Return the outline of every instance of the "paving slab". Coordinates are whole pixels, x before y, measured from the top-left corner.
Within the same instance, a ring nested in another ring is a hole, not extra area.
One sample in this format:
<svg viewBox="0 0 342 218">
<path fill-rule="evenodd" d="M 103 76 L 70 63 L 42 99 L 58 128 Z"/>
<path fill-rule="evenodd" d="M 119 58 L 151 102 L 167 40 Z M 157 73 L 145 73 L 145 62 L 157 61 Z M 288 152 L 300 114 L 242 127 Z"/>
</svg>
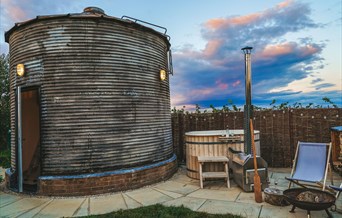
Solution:
<svg viewBox="0 0 342 218">
<path fill-rule="evenodd" d="M 283 173 L 277 172 L 273 172 L 271 176 L 270 177 L 270 178 L 275 179 L 285 179 L 285 177 L 290 177 L 290 173 Z"/>
<path fill-rule="evenodd" d="M 19 200 L 5 206 L 0 209 L 0 216 L 3 217 L 16 217 L 29 211 L 40 206 L 49 201 L 49 199 L 31 198 L 23 198 Z"/>
<path fill-rule="evenodd" d="M 194 179 L 190 182 L 184 184 L 191 185 L 195 186 L 199 188 L 200 188 L 200 181 L 196 179 Z"/>
<path fill-rule="evenodd" d="M 83 202 L 82 202 L 80 206 L 75 212 L 73 215 L 74 217 L 85 216 L 89 215 L 89 211 L 90 213 L 89 208 L 90 210 L 89 206 L 90 198 L 85 198 Z"/>
<path fill-rule="evenodd" d="M 203 181 L 203 185 L 205 189 L 220 190 L 228 190 L 227 183 L 227 182 L 223 180 L 225 179 L 221 179 L 217 180 L 213 180 L 207 181 L 209 180 Z M 198 184 L 199 186 L 199 182 L 198 180 Z"/>
<path fill-rule="evenodd" d="M 177 193 L 173 192 L 160 189 L 156 188 L 152 188 L 155 190 L 161 192 L 161 193 L 166 195 L 170 197 L 175 199 L 176 198 L 182 197 L 184 195 Z"/>
<path fill-rule="evenodd" d="M 39 212 L 35 217 L 69 217 L 73 216 L 73 215 L 81 205 L 84 200 L 84 198 L 75 198 L 71 199 L 54 199 L 44 208 L 40 211 Z"/>
<path fill-rule="evenodd" d="M 288 180 L 284 179 L 277 178 L 279 179 L 270 178 L 269 180 L 270 184 L 269 182 L 269 187 L 276 188 L 283 190 L 288 188 L 289 182 Z"/>
<path fill-rule="evenodd" d="M 220 200 L 231 201 L 235 201 L 240 193 L 241 191 L 241 189 L 237 188 L 230 188 L 229 191 L 225 191 L 206 189 L 200 189 L 186 196 L 190 197 L 207 199 Z"/>
<path fill-rule="evenodd" d="M 186 197 L 181 197 L 179 198 L 165 202 L 164 201 L 163 205 L 168 206 L 182 206 L 186 207 L 194 211 L 198 210 L 204 203 L 207 200 L 205 199 L 198 198 Z"/>
<path fill-rule="evenodd" d="M 260 217 L 267 218 L 271 218 L 275 217 L 280 218 L 292 218 L 297 217 L 295 216 L 300 214 L 295 214 L 288 212 L 290 211 L 292 206 L 287 206 L 285 207 L 268 205 L 264 205 L 261 210 Z"/>
<path fill-rule="evenodd" d="M 16 217 L 19 218 L 29 218 L 34 217 L 42 210 L 53 201 L 53 199 L 49 199 L 48 201 L 41 205 L 37 207 L 27 211 Z"/>
<path fill-rule="evenodd" d="M 272 172 L 281 173 L 288 173 L 290 175 L 292 169 L 290 168 L 268 168 L 269 172 L 274 173 Z"/>
<path fill-rule="evenodd" d="M 181 169 L 183 170 L 179 170 L 170 180 L 172 181 L 188 184 L 196 186 L 199 186 L 199 179 L 196 179 L 188 177 L 186 173 L 187 173 L 185 169 Z"/>
<path fill-rule="evenodd" d="M 277 187 L 277 188 L 282 190 L 287 189 L 288 189 L 289 182 L 288 180 L 279 178 L 280 179 L 275 179 L 271 178 L 270 180 L 270 184 L 269 185 L 273 187 Z M 276 182 L 277 184 L 277 185 L 275 184 Z"/>
<path fill-rule="evenodd" d="M 192 183 L 192 184 L 194 183 L 198 183 L 199 185 L 199 180 L 194 179 L 187 176 L 186 173 L 180 174 L 182 173 L 176 173 L 171 179 L 172 181 L 179 182 L 187 184 Z"/>
<path fill-rule="evenodd" d="M 171 200 L 173 200 L 174 199 L 170 197 L 157 191 L 152 189 L 153 188 L 144 188 L 136 190 L 127 192 L 124 193 L 127 195 L 131 198 L 138 202 L 144 206 L 146 206 L 161 203 Z"/>
<path fill-rule="evenodd" d="M 198 210 L 198 211 L 205 212 L 213 214 L 224 214 L 228 213 L 236 215 L 240 215 L 247 218 L 258 218 L 259 213 L 261 209 L 261 206 L 258 206 L 254 204 L 240 203 L 227 201 L 213 200 L 207 200 Z"/>
<path fill-rule="evenodd" d="M 177 193 L 184 195 L 188 194 L 197 190 L 200 188 L 199 185 L 197 186 L 186 184 L 178 182 L 172 181 L 171 182 L 170 180 L 165 182 L 157 184 L 158 185 L 152 186 L 158 189 L 169 191 Z"/>
<path fill-rule="evenodd" d="M 262 203 L 258 203 L 255 201 L 255 197 L 254 192 L 248 192 L 250 193 L 245 192 L 241 192 L 238 197 L 237 196 L 236 202 L 246 203 L 260 205 L 260 206 L 263 205 L 268 204 L 268 203 L 264 201 L 264 194 L 262 191 L 262 197 L 263 201 Z"/>
<path fill-rule="evenodd" d="M 20 200 L 21 199 L 23 198 L 18 196 L 17 196 L 14 194 L 8 194 L 1 192 L 0 193 L 0 208 L 1 208 L 7 205 L 15 202 Z"/>
<path fill-rule="evenodd" d="M 123 197 L 121 193 L 118 194 L 95 197 L 90 198 L 90 204 L 89 202 L 90 208 L 90 214 L 94 215 L 99 214 L 103 214 L 115 211 L 122 209 L 127 209 L 127 207 Z"/>
<path fill-rule="evenodd" d="M 143 206 L 143 205 L 135 200 L 128 196 L 124 193 L 122 193 L 122 195 L 125 201 L 126 205 L 128 209 L 132 209 L 137 208 Z"/>
</svg>

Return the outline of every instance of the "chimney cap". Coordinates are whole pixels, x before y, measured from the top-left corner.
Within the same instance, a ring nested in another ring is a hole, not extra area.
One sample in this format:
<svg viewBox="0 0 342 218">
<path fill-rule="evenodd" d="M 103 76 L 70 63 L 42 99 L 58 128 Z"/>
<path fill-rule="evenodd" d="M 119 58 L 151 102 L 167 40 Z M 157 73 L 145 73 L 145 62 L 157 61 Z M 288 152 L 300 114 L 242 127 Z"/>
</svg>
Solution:
<svg viewBox="0 0 342 218">
<path fill-rule="evenodd" d="M 105 14 L 104 10 L 98 7 L 91 6 L 89 7 L 84 8 L 83 12 L 86 13 L 101 14 L 105 15 Z"/>
<path fill-rule="evenodd" d="M 252 50 L 253 48 L 254 47 L 247 46 L 241 49 L 242 50 Z"/>
</svg>

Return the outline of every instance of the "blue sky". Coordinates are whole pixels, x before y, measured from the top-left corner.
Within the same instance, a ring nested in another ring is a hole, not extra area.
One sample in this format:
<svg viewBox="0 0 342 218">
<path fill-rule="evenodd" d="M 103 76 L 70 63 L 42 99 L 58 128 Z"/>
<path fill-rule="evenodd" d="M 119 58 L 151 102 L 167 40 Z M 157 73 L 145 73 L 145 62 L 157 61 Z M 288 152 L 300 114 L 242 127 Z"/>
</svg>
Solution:
<svg viewBox="0 0 342 218">
<path fill-rule="evenodd" d="M 278 103 L 287 102 L 291 104 L 298 102 L 305 104 L 312 103 L 324 105 L 322 97 L 328 97 L 340 107 L 342 107 L 342 96 L 341 43 L 342 39 L 341 14 L 342 6 L 340 0 L 327 0 L 283 1 L 272 0 L 262 1 L 240 0 L 214 0 L 210 1 L 198 0 L 175 0 L 171 1 L 151 0 L 60 0 L 56 1 L 46 0 L 1 0 L 0 32 L 0 39 L 1 53 L 8 53 L 8 45 L 4 41 L 4 32 L 12 27 L 14 23 L 31 19 L 38 15 L 77 13 L 89 6 L 96 6 L 104 9 L 107 15 L 118 17 L 126 15 L 166 27 L 171 38 L 174 69 L 174 76 L 170 78 L 171 94 L 171 106 L 181 107 L 185 104 L 187 109 L 192 109 L 196 103 L 205 108 L 212 104 L 217 107 L 227 104 L 229 99 L 239 106 L 243 105 L 245 100 L 244 91 L 244 58 L 240 48 L 247 46 L 254 47 L 252 54 L 252 104 L 259 106 L 268 106 L 274 98 Z"/>
</svg>

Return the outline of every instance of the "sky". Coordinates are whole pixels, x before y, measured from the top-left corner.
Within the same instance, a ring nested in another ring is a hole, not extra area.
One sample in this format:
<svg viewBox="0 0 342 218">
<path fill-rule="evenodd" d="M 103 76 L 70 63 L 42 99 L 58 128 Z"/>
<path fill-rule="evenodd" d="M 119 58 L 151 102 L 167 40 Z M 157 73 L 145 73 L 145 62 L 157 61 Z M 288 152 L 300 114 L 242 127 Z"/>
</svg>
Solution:
<svg viewBox="0 0 342 218">
<path fill-rule="evenodd" d="M 174 75 L 170 77 L 171 101 L 171 106 L 191 110 L 198 104 L 202 108 L 207 108 L 211 105 L 218 108 L 231 103 L 242 107 L 245 103 L 245 68 L 244 55 L 240 48 L 247 46 L 253 47 L 251 56 L 252 74 L 252 104 L 261 107 L 268 107 L 274 98 L 277 104 L 288 102 L 290 106 L 298 102 L 304 105 L 311 103 L 327 106 L 321 98 L 326 97 L 342 108 L 342 69 L 341 65 L 342 41 L 342 6 L 341 0 L 265 0 L 261 1 L 243 0 L 174 0 L 170 1 L 150 0 L 62 0 L 55 1 L 47 0 L 0 0 L 0 53 L 8 53 L 8 45 L 4 40 L 4 33 L 19 22 L 34 18 L 39 15 L 78 13 L 82 12 L 85 7 L 94 6 L 102 8 L 107 15 L 117 17 L 125 15 L 159 25 L 167 28 L 167 33 L 170 37 L 173 61 Z"/>
</svg>

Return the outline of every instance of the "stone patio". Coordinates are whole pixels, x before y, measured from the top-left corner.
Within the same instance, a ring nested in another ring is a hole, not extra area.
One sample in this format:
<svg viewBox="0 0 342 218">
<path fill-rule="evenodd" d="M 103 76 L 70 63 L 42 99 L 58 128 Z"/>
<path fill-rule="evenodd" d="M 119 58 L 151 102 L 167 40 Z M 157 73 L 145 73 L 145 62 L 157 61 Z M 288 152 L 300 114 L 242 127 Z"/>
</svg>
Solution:
<svg viewBox="0 0 342 218">
<path fill-rule="evenodd" d="M 254 201 L 254 193 L 244 193 L 231 179 L 231 189 L 227 188 L 226 184 L 223 180 L 205 181 L 204 185 L 204 189 L 200 189 L 198 180 L 187 177 L 184 167 L 180 167 L 177 173 L 170 180 L 139 189 L 116 193 L 95 196 L 73 197 L 62 198 L 60 197 L 40 197 L 14 193 L 9 191 L 4 188 L 4 183 L 2 183 L 0 194 L 0 217 L 73 217 L 97 214 L 102 214 L 122 209 L 128 209 L 160 203 L 166 205 L 171 205 L 178 206 L 183 205 L 195 211 L 202 211 L 210 213 L 218 213 L 222 214 L 226 213 L 237 214 L 247 217 L 256 218 L 260 217 L 295 218 L 307 217 L 306 211 L 297 208 L 295 213 L 289 213 L 291 206 L 282 207 L 271 205 L 265 202 L 259 204 Z M 274 182 L 278 180 L 277 188 L 284 190 L 287 189 L 288 182 L 284 177 L 290 175 L 290 169 L 277 168 L 269 169 L 270 187 L 275 187 Z M 326 211 L 311 211 L 312 218 L 319 217 L 327 217 Z M 342 182 L 342 178 L 334 173 L 334 183 L 339 185 Z M 342 209 L 342 196 L 336 202 L 337 208 Z M 332 212 L 334 217 L 342 217 L 342 213 Z M 3 168 L 0 172 L 3 175 Z"/>
</svg>

